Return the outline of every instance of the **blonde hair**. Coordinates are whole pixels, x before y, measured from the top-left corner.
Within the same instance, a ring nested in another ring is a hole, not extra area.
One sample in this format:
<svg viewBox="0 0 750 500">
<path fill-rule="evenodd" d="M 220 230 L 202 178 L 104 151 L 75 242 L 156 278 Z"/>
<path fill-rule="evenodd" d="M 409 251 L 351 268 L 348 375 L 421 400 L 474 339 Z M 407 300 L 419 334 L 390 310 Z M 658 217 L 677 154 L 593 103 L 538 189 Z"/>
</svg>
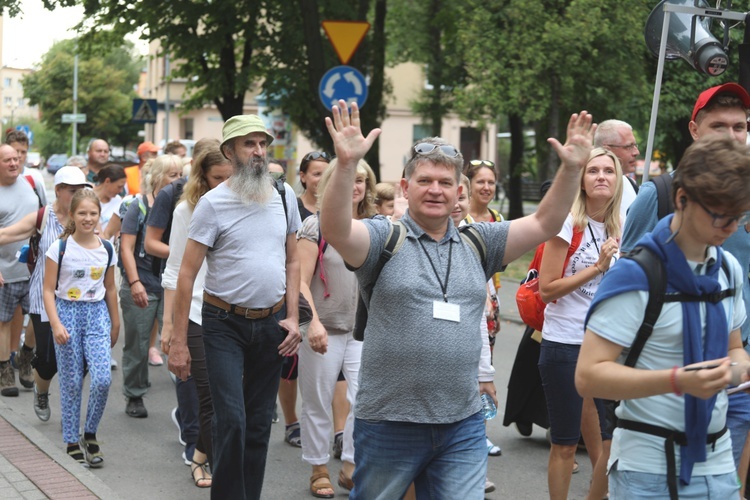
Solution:
<svg viewBox="0 0 750 500">
<path fill-rule="evenodd" d="M 183 164 L 182 158 L 173 154 L 165 154 L 153 160 L 150 164 L 148 162 L 144 167 L 144 171 L 148 166 L 149 168 L 146 174 L 146 185 L 147 189 L 145 192 L 153 193 L 156 187 L 160 185 L 170 169 L 174 167 L 179 167 L 181 173 Z"/>
<path fill-rule="evenodd" d="M 586 208 L 587 196 L 583 188 L 583 179 L 589 164 L 593 159 L 603 156 L 607 156 L 614 162 L 616 178 L 615 185 L 615 193 L 602 210 L 603 213 L 593 214 L 596 215 L 603 215 L 605 227 L 608 235 L 617 239 L 621 234 L 620 207 L 622 198 L 623 180 L 622 168 L 619 160 L 616 155 L 607 149 L 601 148 L 594 148 L 590 154 L 585 167 L 581 171 L 579 177 L 579 191 L 572 207 L 571 212 L 573 219 L 573 226 L 582 231 L 588 226 L 588 219 Z"/>
<path fill-rule="evenodd" d="M 181 201 L 186 201 L 191 209 L 195 207 L 201 197 L 210 190 L 207 179 L 207 175 L 210 169 L 215 165 L 230 164 L 229 160 L 222 154 L 219 148 L 219 143 L 217 140 L 216 143 L 204 148 L 193 158 L 191 170 L 187 183 L 185 185 Z"/>
<path fill-rule="evenodd" d="M 379 206 L 383 204 L 383 202 L 388 201 L 393 201 L 395 197 L 395 186 L 391 183 L 382 182 L 375 185 L 375 204 Z"/>
<path fill-rule="evenodd" d="M 353 215 L 358 219 L 369 218 L 377 213 L 375 206 L 375 191 L 376 185 L 374 173 L 369 165 L 364 160 L 360 160 L 357 165 L 357 176 L 364 176 L 366 188 L 364 197 L 357 207 L 357 213 Z M 319 207 L 325 194 L 327 185 L 334 170 L 337 164 L 337 159 L 334 158 L 324 172 L 318 185 L 317 196 L 317 205 Z"/>
<path fill-rule="evenodd" d="M 87 200 L 95 204 L 101 215 L 101 204 L 95 192 L 89 188 L 85 188 L 77 191 L 72 197 L 70 210 L 69 212 L 70 216 L 62 234 L 60 235 L 60 239 L 66 238 L 75 233 L 75 223 L 73 215 L 82 201 Z"/>
</svg>

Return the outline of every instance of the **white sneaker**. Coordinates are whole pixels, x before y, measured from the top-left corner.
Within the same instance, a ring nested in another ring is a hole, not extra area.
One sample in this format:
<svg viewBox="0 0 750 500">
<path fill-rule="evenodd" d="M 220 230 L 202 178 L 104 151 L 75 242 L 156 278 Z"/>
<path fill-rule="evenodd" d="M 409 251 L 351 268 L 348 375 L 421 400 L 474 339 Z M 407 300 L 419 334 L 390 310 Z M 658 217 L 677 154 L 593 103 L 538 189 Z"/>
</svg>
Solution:
<svg viewBox="0 0 750 500">
<path fill-rule="evenodd" d="M 495 491 L 496 487 L 495 484 L 487 479 L 486 478 L 485 485 L 485 493 L 489 493 Z"/>
</svg>

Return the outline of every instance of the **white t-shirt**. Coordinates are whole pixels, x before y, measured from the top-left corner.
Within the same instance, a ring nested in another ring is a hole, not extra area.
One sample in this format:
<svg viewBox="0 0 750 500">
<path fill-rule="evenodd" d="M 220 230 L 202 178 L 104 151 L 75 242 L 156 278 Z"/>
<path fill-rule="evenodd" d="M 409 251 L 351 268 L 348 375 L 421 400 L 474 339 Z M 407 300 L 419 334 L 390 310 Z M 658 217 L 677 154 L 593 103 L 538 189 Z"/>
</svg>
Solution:
<svg viewBox="0 0 750 500">
<path fill-rule="evenodd" d="M 104 279 L 105 275 L 105 268 L 109 257 L 106 249 L 102 243 L 95 249 L 87 249 L 80 246 L 73 237 L 68 237 L 63 260 L 58 287 L 55 293 L 57 298 L 73 301 L 96 302 L 104 299 L 105 295 Z M 58 263 L 60 239 L 58 239 L 47 251 L 46 256 L 56 263 Z M 113 252 L 110 267 L 116 265 L 117 257 Z"/>
<path fill-rule="evenodd" d="M 542 333 L 544 339 L 565 344 L 579 345 L 583 342 L 584 329 L 583 325 L 584 319 L 594 295 L 602 279 L 603 275 L 599 274 L 592 280 L 580 286 L 568 294 L 548 304 L 545 310 L 544 326 Z M 586 268 L 593 266 L 599 259 L 599 250 L 607 237 L 604 223 L 597 222 L 588 217 L 588 227 L 584 229 L 580 245 L 571 257 L 564 271 L 564 277 L 572 276 Z M 569 245 L 573 235 L 573 223 L 572 216 L 568 215 L 558 236 Z M 595 238 L 592 240 L 592 231 Z"/>
<path fill-rule="evenodd" d="M 643 320 L 648 299 L 648 291 L 630 291 L 612 297 L 601 302 L 591 314 L 587 327 L 597 335 L 623 347 L 630 347 Z M 683 319 L 682 304 L 678 302 L 664 303 L 651 335 L 646 343 L 635 365 L 635 369 L 660 370 L 683 365 Z M 666 460 L 663 438 L 643 433 L 618 428 L 614 432 L 608 468 L 618 461 L 618 469 L 666 475 Z M 622 401 L 616 411 L 618 417 L 682 431 L 685 429 L 684 410 L 684 397 L 670 393 L 648 397 Z M 723 271 L 718 274 L 722 289 L 735 288 L 735 295 L 722 300 L 728 327 L 727 335 L 744 323 L 746 314 L 742 293 L 742 268 L 733 256 L 725 252 L 725 257 L 734 281 L 731 285 Z M 736 471 L 731 449 L 730 434 L 726 433 L 715 444 L 706 446 L 707 462 L 696 462 L 692 476 L 716 475 Z M 728 402 L 725 390 L 718 393 L 708 429 L 709 433 L 719 432 L 725 425 Z M 675 446 L 676 468 L 680 469 L 680 447 Z M 705 263 L 715 258 L 716 248 L 711 246 Z M 701 304 L 700 311 L 705 335 L 705 304 Z M 698 263 L 688 261 L 694 273 Z M 706 273 L 704 264 L 699 274 Z"/>
<path fill-rule="evenodd" d="M 621 203 L 620 208 L 620 223 L 623 228 L 624 226 L 627 212 L 630 206 L 636 198 L 637 194 L 630 181 L 627 176 L 623 175 L 623 186 Z"/>
<path fill-rule="evenodd" d="M 112 216 L 119 208 L 123 198 L 119 195 L 112 198 L 106 203 L 101 203 L 101 209 L 100 224 L 102 229 L 106 229 L 108 223 Z"/>
</svg>

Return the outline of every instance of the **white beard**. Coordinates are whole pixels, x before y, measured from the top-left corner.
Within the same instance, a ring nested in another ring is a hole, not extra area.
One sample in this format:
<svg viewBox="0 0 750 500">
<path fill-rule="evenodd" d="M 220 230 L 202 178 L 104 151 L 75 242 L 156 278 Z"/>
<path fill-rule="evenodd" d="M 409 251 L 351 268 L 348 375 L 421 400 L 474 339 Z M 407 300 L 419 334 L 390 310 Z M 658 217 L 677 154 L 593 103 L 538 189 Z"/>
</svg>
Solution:
<svg viewBox="0 0 750 500">
<path fill-rule="evenodd" d="M 265 205 L 270 201 L 272 194 L 272 186 L 273 180 L 269 172 L 266 160 L 261 158 L 254 157 L 246 164 L 239 163 L 237 160 L 233 160 L 234 172 L 230 180 L 229 186 L 238 196 L 244 204 L 257 203 L 261 205 Z"/>
</svg>

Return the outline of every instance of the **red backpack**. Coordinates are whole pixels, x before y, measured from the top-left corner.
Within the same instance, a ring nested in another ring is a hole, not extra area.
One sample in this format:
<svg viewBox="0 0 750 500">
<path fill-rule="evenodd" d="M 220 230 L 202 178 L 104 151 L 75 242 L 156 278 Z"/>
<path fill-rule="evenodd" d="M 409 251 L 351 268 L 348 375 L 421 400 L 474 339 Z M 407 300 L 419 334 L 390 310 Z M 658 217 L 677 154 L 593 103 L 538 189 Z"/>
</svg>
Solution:
<svg viewBox="0 0 750 500">
<path fill-rule="evenodd" d="M 544 322 L 544 311 L 547 304 L 542 301 L 539 292 L 539 271 L 545 244 L 541 243 L 537 248 L 530 264 L 527 276 L 521 283 L 516 293 L 516 297 L 517 307 L 522 320 L 528 326 L 540 331 L 542 330 Z M 577 228 L 574 228 L 573 234 L 563 266 L 563 274 L 571 257 L 580 245 L 582 238 L 583 232 Z"/>
</svg>

